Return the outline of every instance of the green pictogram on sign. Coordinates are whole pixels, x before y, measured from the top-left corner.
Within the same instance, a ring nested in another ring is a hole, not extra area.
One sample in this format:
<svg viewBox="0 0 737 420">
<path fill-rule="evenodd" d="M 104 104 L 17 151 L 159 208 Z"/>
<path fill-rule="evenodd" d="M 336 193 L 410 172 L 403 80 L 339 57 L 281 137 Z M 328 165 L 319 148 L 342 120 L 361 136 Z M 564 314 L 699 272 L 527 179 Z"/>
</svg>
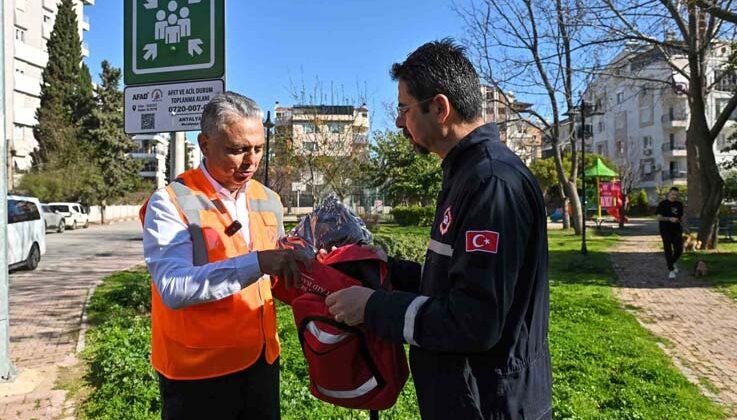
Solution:
<svg viewBox="0 0 737 420">
<path fill-rule="evenodd" d="M 125 84 L 130 85 L 187 80 L 212 79 L 222 78 L 224 74 L 224 0 L 125 0 Z"/>
</svg>

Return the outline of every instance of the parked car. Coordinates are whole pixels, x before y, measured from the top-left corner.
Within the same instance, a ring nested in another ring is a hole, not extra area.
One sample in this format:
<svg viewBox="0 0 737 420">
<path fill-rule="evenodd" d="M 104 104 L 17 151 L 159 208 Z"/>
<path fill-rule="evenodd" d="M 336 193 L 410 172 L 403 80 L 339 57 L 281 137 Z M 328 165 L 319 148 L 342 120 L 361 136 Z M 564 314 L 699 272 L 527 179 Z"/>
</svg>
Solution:
<svg viewBox="0 0 737 420">
<path fill-rule="evenodd" d="M 55 202 L 51 203 L 47 203 L 52 212 L 58 211 L 65 219 L 66 226 L 75 229 L 81 227 L 87 228 L 89 224 L 89 216 L 84 208 L 80 203 L 64 202 Z"/>
<path fill-rule="evenodd" d="M 7 201 L 8 211 L 8 222 L 7 237 L 8 250 L 7 254 L 9 269 L 24 267 L 33 271 L 38 265 L 42 256 L 46 251 L 44 220 L 41 215 L 41 204 L 37 198 L 24 196 L 8 195 Z"/>
<path fill-rule="evenodd" d="M 41 206 L 43 213 L 45 224 L 46 231 L 53 230 L 59 233 L 63 233 L 66 227 L 65 217 L 57 210 L 52 210 L 49 205 L 41 203 Z"/>
</svg>

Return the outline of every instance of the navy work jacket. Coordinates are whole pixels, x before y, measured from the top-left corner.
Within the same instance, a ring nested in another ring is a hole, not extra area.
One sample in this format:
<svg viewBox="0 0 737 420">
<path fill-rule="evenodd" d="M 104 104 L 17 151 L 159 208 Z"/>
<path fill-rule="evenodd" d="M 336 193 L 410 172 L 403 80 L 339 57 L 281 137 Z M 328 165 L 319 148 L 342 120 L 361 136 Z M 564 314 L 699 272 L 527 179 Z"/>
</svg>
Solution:
<svg viewBox="0 0 737 420">
<path fill-rule="evenodd" d="M 536 180 L 521 160 L 500 141 L 496 124 L 487 124 L 477 128 L 457 144 L 443 160 L 443 182 L 424 264 L 391 259 L 391 280 L 395 290 L 391 292 L 376 291 L 368 301 L 365 312 L 365 324 L 382 337 L 411 344 L 410 361 L 422 419 L 543 419 L 552 417 L 551 368 L 547 341 L 549 308 L 548 261 L 546 222 L 542 193 Z"/>
</svg>

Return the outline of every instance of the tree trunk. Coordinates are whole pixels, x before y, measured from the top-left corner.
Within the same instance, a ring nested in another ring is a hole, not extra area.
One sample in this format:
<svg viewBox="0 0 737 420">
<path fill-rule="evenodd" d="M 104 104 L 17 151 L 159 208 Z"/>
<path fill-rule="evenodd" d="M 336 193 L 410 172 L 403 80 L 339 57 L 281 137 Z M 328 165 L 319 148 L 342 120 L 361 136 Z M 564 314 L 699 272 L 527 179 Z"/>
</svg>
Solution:
<svg viewBox="0 0 737 420">
<path fill-rule="evenodd" d="M 574 181 L 567 181 L 564 186 L 572 208 L 572 216 L 574 231 L 576 235 L 580 235 L 582 232 L 582 227 L 583 217 L 581 201 L 578 194 L 576 187 L 576 183 L 574 179 Z"/>
<path fill-rule="evenodd" d="M 565 195 L 563 188 L 561 184 L 559 192 L 562 205 L 562 217 L 563 229 L 570 229 L 570 221 L 568 208 L 569 204 L 567 197 Z"/>
<path fill-rule="evenodd" d="M 106 200 L 103 200 L 100 204 L 101 224 L 102 225 L 103 225 L 107 224 L 106 211 L 107 204 L 106 206 Z"/>
<path fill-rule="evenodd" d="M 702 244 L 702 249 L 714 249 L 716 245 L 718 214 L 724 191 L 724 182 L 720 176 L 719 169 L 714 156 L 713 143 L 705 116 L 704 109 L 705 104 L 702 99 L 691 100 L 690 106 L 691 120 L 687 134 L 688 194 L 688 203 L 686 215 L 690 217 L 697 217 L 699 221 L 698 239 Z"/>
<path fill-rule="evenodd" d="M 581 203 L 577 192 L 575 180 L 571 183 L 571 181 L 565 178 L 565 172 L 562 161 L 562 157 L 560 152 L 560 148 L 555 144 L 553 145 L 554 153 L 554 158 L 558 180 L 562 187 L 565 195 L 570 202 L 573 212 L 572 216 L 575 235 L 580 235 L 582 232 L 582 223 Z M 566 227 L 566 221 L 568 212 L 567 205 L 564 204 L 564 228 L 570 227 L 570 223 Z"/>
</svg>

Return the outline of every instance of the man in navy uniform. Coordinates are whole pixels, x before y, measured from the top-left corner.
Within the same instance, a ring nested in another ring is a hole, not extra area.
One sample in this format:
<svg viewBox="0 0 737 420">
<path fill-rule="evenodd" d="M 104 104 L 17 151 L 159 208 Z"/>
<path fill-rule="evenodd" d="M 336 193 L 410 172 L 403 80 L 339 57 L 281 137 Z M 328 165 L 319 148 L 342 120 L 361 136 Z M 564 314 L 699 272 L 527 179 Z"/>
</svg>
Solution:
<svg viewBox="0 0 737 420">
<path fill-rule="evenodd" d="M 436 154 L 442 158 L 443 181 L 424 265 L 391 259 L 392 293 L 354 286 L 332 294 L 326 301 L 336 320 L 352 325 L 362 324 L 386 339 L 410 344 L 410 362 L 422 419 L 546 419 L 552 416 L 551 369 L 547 338 L 549 309 L 548 262 L 546 223 L 542 193 L 536 180 L 521 160 L 500 141 L 496 124 L 484 124 L 481 115 L 482 100 L 478 75 L 462 49 L 448 39 L 425 44 L 392 68 L 392 78 L 398 81 L 398 112 L 396 124 L 419 152 Z"/>
</svg>

